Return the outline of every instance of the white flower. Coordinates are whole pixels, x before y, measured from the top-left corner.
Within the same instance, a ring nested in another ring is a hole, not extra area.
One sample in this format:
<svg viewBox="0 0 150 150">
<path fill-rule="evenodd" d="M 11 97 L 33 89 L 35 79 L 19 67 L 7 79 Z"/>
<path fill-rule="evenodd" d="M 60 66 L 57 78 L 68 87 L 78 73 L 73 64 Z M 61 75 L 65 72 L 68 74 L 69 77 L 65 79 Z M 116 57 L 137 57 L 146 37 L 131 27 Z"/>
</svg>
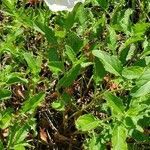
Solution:
<svg viewBox="0 0 150 150">
<path fill-rule="evenodd" d="M 61 11 L 66 10 L 71 11 L 75 5 L 75 4 L 79 2 L 83 2 L 86 0 L 44 0 L 45 2 L 48 6 L 50 10 L 55 11 Z"/>
</svg>

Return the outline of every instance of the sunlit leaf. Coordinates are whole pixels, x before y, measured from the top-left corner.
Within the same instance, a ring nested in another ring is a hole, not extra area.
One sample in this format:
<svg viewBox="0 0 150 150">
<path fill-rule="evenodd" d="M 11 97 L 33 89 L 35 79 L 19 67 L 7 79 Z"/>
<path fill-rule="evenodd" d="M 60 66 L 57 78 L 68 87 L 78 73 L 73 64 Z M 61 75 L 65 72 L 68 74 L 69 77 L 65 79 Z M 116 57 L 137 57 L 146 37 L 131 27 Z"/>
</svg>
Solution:
<svg viewBox="0 0 150 150">
<path fill-rule="evenodd" d="M 150 81 L 149 81 L 137 89 L 134 93 L 130 94 L 134 97 L 138 97 L 143 96 L 149 93 L 150 93 Z"/>
<path fill-rule="evenodd" d="M 100 120 L 96 119 L 92 114 L 87 114 L 80 116 L 76 121 L 76 126 L 78 130 L 85 131 L 89 131 L 93 129 L 94 129 L 100 125 Z"/>
<path fill-rule="evenodd" d="M 6 127 L 10 126 L 11 121 L 12 117 L 12 114 L 13 110 L 9 108 L 4 111 L 1 111 L 0 118 L 0 128 L 3 129 L 8 128 Z"/>
<path fill-rule="evenodd" d="M 93 50 L 95 51 L 92 51 L 93 55 L 99 58 L 102 63 L 104 66 L 104 67 L 106 70 L 107 71 L 118 76 L 120 76 L 122 71 L 122 65 L 118 58 L 115 56 L 111 56 L 106 52 L 97 50 Z"/>
<path fill-rule="evenodd" d="M 104 95 L 104 97 L 107 101 L 108 105 L 112 110 L 112 111 L 117 113 L 118 115 L 122 115 L 124 112 L 124 107 L 121 99 L 115 96 L 109 92 L 106 92 Z"/>
<path fill-rule="evenodd" d="M 129 149 L 127 147 L 126 139 L 127 137 L 127 132 L 126 128 L 122 125 L 117 125 L 113 128 L 112 139 L 112 144 L 113 150 L 122 150 L 120 149 L 125 150 Z"/>
<path fill-rule="evenodd" d="M 122 76 L 128 79 L 135 79 L 139 78 L 142 74 L 144 69 L 142 67 L 136 66 L 130 66 L 132 67 L 124 68 L 122 72 Z"/>
</svg>

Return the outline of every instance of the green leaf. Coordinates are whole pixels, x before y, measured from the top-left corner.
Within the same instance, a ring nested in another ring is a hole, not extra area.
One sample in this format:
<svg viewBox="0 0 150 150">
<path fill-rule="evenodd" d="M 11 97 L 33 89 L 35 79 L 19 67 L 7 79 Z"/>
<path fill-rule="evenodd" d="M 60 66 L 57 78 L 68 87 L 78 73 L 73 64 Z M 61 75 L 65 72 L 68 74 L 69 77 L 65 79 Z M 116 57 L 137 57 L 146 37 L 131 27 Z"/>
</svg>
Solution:
<svg viewBox="0 0 150 150">
<path fill-rule="evenodd" d="M 127 146 L 126 140 L 127 136 L 127 132 L 126 128 L 123 127 L 123 125 L 117 125 L 113 128 L 112 137 L 112 144 L 113 150 L 127 150 L 128 149 Z"/>
<path fill-rule="evenodd" d="M 97 58 L 95 58 L 94 65 L 94 80 L 96 83 L 97 84 L 101 81 L 102 81 L 106 73 L 105 69 L 104 69 L 103 65 L 99 59 Z"/>
<path fill-rule="evenodd" d="M 2 140 L 0 140 L 0 149 L 3 150 L 4 150 L 4 146 Z"/>
<path fill-rule="evenodd" d="M 132 119 L 132 117 L 127 116 L 124 121 L 126 126 L 126 127 L 131 129 L 136 128 L 136 127 Z"/>
<path fill-rule="evenodd" d="M 135 79 L 139 78 L 142 74 L 144 69 L 142 67 L 136 66 L 130 66 L 132 67 L 124 68 L 122 72 L 122 76 L 128 79 Z"/>
<path fill-rule="evenodd" d="M 66 35 L 66 31 L 64 30 L 55 30 L 55 36 L 59 38 L 65 38 Z"/>
<path fill-rule="evenodd" d="M 64 25 L 65 28 L 67 28 L 65 29 L 69 31 L 72 26 L 73 26 L 76 21 L 76 19 L 75 21 L 77 11 L 79 6 L 80 6 L 80 3 L 77 3 L 71 12 L 67 13 L 67 18 L 65 18 Z"/>
<path fill-rule="evenodd" d="M 8 128 L 6 127 L 10 126 L 10 123 L 12 118 L 12 114 L 13 110 L 9 108 L 4 111 L 1 111 L 0 118 L 0 128 L 3 129 Z"/>
<path fill-rule="evenodd" d="M 15 146 L 16 145 L 24 141 L 28 134 L 27 128 L 28 129 L 26 125 L 24 125 L 24 126 L 18 129 L 17 130 L 15 137 L 16 141 L 13 142 L 15 142 Z"/>
<path fill-rule="evenodd" d="M 108 5 L 108 0 L 96 0 L 100 5 L 103 9 L 107 9 Z"/>
<path fill-rule="evenodd" d="M 16 145 L 14 146 L 14 150 L 25 150 L 25 146 L 21 144 L 20 145 Z"/>
<path fill-rule="evenodd" d="M 53 30 L 46 26 L 44 26 L 44 30 L 45 36 L 47 39 L 49 43 L 56 44 L 57 42 L 57 37 L 56 39 L 55 34 Z"/>
<path fill-rule="evenodd" d="M 137 89 L 134 93 L 132 93 L 130 94 L 134 97 L 138 97 L 143 96 L 150 93 L 150 81 L 149 81 Z"/>
<path fill-rule="evenodd" d="M 59 56 L 58 55 L 57 48 L 51 48 L 47 50 L 47 57 L 49 60 L 50 61 L 59 61 Z"/>
<path fill-rule="evenodd" d="M 34 111 L 39 104 L 43 101 L 45 97 L 45 93 L 42 92 L 38 94 L 33 96 L 33 97 L 28 99 L 28 100 L 24 102 L 21 112 L 24 113 L 32 111 Z"/>
<path fill-rule="evenodd" d="M 135 129 L 134 131 L 133 129 L 132 136 L 133 138 L 138 141 L 143 142 L 148 142 L 149 144 L 150 138 L 148 135 L 144 134 L 141 132 Z"/>
<path fill-rule="evenodd" d="M 141 76 L 136 82 L 136 84 L 139 88 L 140 87 L 145 84 L 149 81 L 150 81 L 150 69 L 145 69 L 145 70 Z"/>
<path fill-rule="evenodd" d="M 64 63 L 61 61 L 50 61 L 48 64 L 49 67 L 52 72 L 58 74 L 60 72 L 64 72 Z"/>
<path fill-rule="evenodd" d="M 58 88 L 62 87 L 66 87 L 70 86 L 77 77 L 80 71 L 81 67 L 81 66 L 82 65 L 78 64 L 74 66 L 67 72 L 65 74 L 58 82 L 57 87 L 58 85 Z"/>
<path fill-rule="evenodd" d="M 4 0 L 3 3 L 7 8 L 7 11 L 11 13 L 13 12 L 15 5 L 16 0 Z"/>
<path fill-rule="evenodd" d="M 141 41 L 145 39 L 142 37 L 134 36 L 129 38 L 125 41 L 125 42 L 123 46 L 124 46 L 124 48 L 128 47 L 130 44 L 135 43 L 139 41 Z"/>
<path fill-rule="evenodd" d="M 124 14 L 124 16 L 122 20 L 120 20 L 120 23 L 122 24 L 120 24 L 123 30 L 127 35 L 130 34 L 131 30 L 130 32 L 131 28 L 131 27 L 130 23 L 131 25 L 130 21 L 130 16 L 133 12 L 133 10 L 129 9 L 127 9 Z"/>
<path fill-rule="evenodd" d="M 70 46 L 66 45 L 65 47 L 66 49 L 65 53 L 66 53 L 68 57 L 71 61 L 73 64 L 77 61 L 76 56 L 76 54 Z"/>
<path fill-rule="evenodd" d="M 143 96 L 139 97 L 138 98 L 136 97 L 131 99 L 130 106 L 128 110 L 126 112 L 127 115 L 135 119 L 138 118 L 138 120 L 141 114 L 142 116 L 142 112 L 146 112 L 144 111 L 148 108 L 149 104 L 147 105 L 148 104 L 144 104 L 148 101 L 149 103 L 149 97 L 145 96 Z"/>
<path fill-rule="evenodd" d="M 52 108 L 56 109 L 58 111 L 65 111 L 65 105 L 66 107 L 69 103 L 70 102 L 71 102 L 72 97 L 68 94 L 65 92 L 60 96 L 62 97 L 59 97 L 59 99 L 55 101 L 51 104 Z"/>
<path fill-rule="evenodd" d="M 7 147 L 9 148 L 18 149 L 19 147 L 22 148 L 26 146 L 27 148 L 29 145 L 26 141 L 27 135 L 28 137 L 29 130 L 29 126 L 27 124 L 23 124 L 21 127 L 18 123 L 14 123 L 14 124 L 9 130 L 8 144 Z"/>
<path fill-rule="evenodd" d="M 57 43 L 57 39 L 55 35 L 55 33 L 52 29 L 47 26 L 42 22 L 38 21 L 35 20 L 34 23 L 36 26 L 38 28 L 44 33 L 46 38 L 49 43 L 56 44 Z"/>
<path fill-rule="evenodd" d="M 0 100 L 6 99 L 10 98 L 11 94 L 12 94 L 11 91 L 10 91 L 6 89 L 0 89 Z"/>
<path fill-rule="evenodd" d="M 66 30 L 68 30 L 72 27 L 75 22 L 75 11 L 71 11 L 70 13 L 69 11 L 67 18 L 65 19 L 64 26 Z"/>
<path fill-rule="evenodd" d="M 13 73 L 7 76 L 7 80 L 6 83 L 9 84 L 19 83 L 23 83 L 27 84 L 28 82 L 28 80 L 19 76 L 22 74 Z"/>
<path fill-rule="evenodd" d="M 88 143 L 87 148 L 90 150 L 106 150 L 106 146 L 105 142 L 102 142 L 106 139 L 105 138 L 104 136 L 106 135 L 100 134 L 95 133 L 97 132 L 92 132 L 92 136 L 91 136 L 90 140 L 86 141 L 88 142 L 87 145 Z"/>
<path fill-rule="evenodd" d="M 54 101 L 52 104 L 52 108 L 56 109 L 58 111 L 64 111 L 65 109 L 65 104 L 63 100 L 56 100 L 58 101 Z"/>
<path fill-rule="evenodd" d="M 67 45 L 71 47 L 76 54 L 79 52 L 83 45 L 83 40 L 81 40 L 81 38 L 77 36 L 78 35 L 73 32 L 69 32 L 67 36 L 66 41 Z"/>
<path fill-rule="evenodd" d="M 39 58 L 38 56 L 36 60 L 31 53 L 24 53 L 24 57 L 31 71 L 34 75 L 38 75 L 39 71 L 40 73 L 41 67 L 41 61 L 40 56 Z"/>
<path fill-rule="evenodd" d="M 130 57 L 134 55 L 134 52 L 136 48 L 135 45 L 132 44 L 135 44 L 140 41 L 145 40 L 143 39 L 145 38 L 141 37 L 134 36 L 129 38 L 124 42 L 126 43 L 122 44 L 122 47 L 121 45 L 119 52 L 120 50 L 120 58 L 121 62 L 125 63 L 129 58 L 127 57 L 131 56 Z"/>
<path fill-rule="evenodd" d="M 85 24 L 85 23 L 88 19 L 88 14 L 89 16 L 87 9 L 85 9 L 83 5 L 79 5 L 79 6 L 77 10 L 75 18 L 76 17 L 75 19 L 78 20 L 78 21 L 83 27 Z"/>
<path fill-rule="evenodd" d="M 132 34 L 136 35 L 135 34 L 139 36 L 143 35 L 150 26 L 150 23 L 140 22 L 142 23 L 136 23 L 133 28 L 134 33 Z"/>
<path fill-rule="evenodd" d="M 115 31 L 112 27 L 108 27 L 109 32 L 109 36 L 108 47 L 111 51 L 112 49 L 113 54 L 114 54 L 117 52 L 115 51 L 117 46 L 116 44 L 117 40 L 117 36 Z"/>
<path fill-rule="evenodd" d="M 96 119 L 92 114 L 86 114 L 81 116 L 76 120 L 75 125 L 76 123 L 76 128 L 79 130 L 84 131 L 88 131 L 92 130 L 96 128 L 100 125 L 100 120 Z"/>
<path fill-rule="evenodd" d="M 107 101 L 109 107 L 111 108 L 114 113 L 117 113 L 117 115 L 123 115 L 124 111 L 124 107 L 121 99 L 115 96 L 111 93 L 110 92 L 106 92 L 104 95 L 104 97 Z"/>
<path fill-rule="evenodd" d="M 117 76 L 121 76 L 122 69 L 122 65 L 118 58 L 115 56 L 111 56 L 106 52 L 97 50 L 93 50 L 92 52 L 94 56 L 98 57 L 104 66 L 104 67 L 106 70 L 107 71 L 111 73 L 116 75 Z"/>
<path fill-rule="evenodd" d="M 126 57 L 126 62 L 131 60 L 134 56 L 136 51 L 136 43 L 133 43 L 128 47 L 129 49 L 128 53 Z"/>
<path fill-rule="evenodd" d="M 71 100 L 71 96 L 65 92 L 59 97 L 59 99 L 55 101 L 51 104 L 52 108 L 56 109 L 58 111 L 65 111 L 65 106 L 67 106 Z"/>
<path fill-rule="evenodd" d="M 150 43 L 146 37 L 143 43 L 143 49 L 144 49 L 141 55 L 141 58 L 145 58 L 143 57 L 150 55 Z"/>
<path fill-rule="evenodd" d="M 125 64 L 127 60 L 127 57 L 130 52 L 130 51 L 129 47 L 124 47 L 126 48 L 122 48 L 120 54 L 119 58 L 122 63 Z"/>
<path fill-rule="evenodd" d="M 122 47 L 121 45 L 119 52 L 120 50 L 120 60 L 124 63 L 127 61 L 129 54 L 132 55 L 129 53 L 134 53 L 134 48 L 136 48 L 132 45 L 130 44 L 136 43 L 145 39 L 142 37 L 138 37 L 134 36 L 129 38 L 124 42 L 126 43 L 122 44 Z"/>
</svg>

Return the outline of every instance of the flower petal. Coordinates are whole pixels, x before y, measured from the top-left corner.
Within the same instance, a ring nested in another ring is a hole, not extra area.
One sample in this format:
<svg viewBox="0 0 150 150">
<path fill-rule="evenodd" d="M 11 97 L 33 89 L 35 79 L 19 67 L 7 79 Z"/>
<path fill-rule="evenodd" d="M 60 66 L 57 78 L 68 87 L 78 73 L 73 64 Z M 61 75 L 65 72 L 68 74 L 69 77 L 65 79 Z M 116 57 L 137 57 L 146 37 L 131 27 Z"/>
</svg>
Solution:
<svg viewBox="0 0 150 150">
<path fill-rule="evenodd" d="M 80 2 L 84 2 L 86 0 L 44 0 L 47 5 L 48 5 L 49 9 L 56 12 L 57 11 L 61 11 L 66 10 L 71 11 L 72 10 L 76 3 Z"/>
</svg>

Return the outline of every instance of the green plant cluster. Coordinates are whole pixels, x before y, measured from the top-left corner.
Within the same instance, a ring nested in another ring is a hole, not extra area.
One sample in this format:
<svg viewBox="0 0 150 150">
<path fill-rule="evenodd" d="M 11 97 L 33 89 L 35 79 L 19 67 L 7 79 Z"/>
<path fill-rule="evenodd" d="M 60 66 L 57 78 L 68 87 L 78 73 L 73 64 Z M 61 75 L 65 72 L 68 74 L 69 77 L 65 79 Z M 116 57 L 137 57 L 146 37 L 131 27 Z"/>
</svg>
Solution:
<svg viewBox="0 0 150 150">
<path fill-rule="evenodd" d="M 0 150 L 12 150 L 37 149 L 34 143 L 39 143 L 43 139 L 37 138 L 40 130 L 37 130 L 39 123 L 36 114 L 43 109 L 54 110 L 56 114 L 61 114 L 64 133 L 69 121 L 74 126 L 73 135 L 82 135 L 82 146 L 78 149 L 103 150 L 111 148 L 114 150 L 141 149 L 150 149 L 150 122 L 149 118 L 150 114 L 150 4 L 149 0 L 87 0 L 84 4 L 78 3 L 71 12 L 51 12 L 45 4 L 41 2 L 32 6 L 23 1 L 13 0 L 3 0 L 0 4 L 0 140 Z M 54 93 L 56 98 L 51 98 Z M 44 129 L 48 128 L 45 125 Z"/>
</svg>

